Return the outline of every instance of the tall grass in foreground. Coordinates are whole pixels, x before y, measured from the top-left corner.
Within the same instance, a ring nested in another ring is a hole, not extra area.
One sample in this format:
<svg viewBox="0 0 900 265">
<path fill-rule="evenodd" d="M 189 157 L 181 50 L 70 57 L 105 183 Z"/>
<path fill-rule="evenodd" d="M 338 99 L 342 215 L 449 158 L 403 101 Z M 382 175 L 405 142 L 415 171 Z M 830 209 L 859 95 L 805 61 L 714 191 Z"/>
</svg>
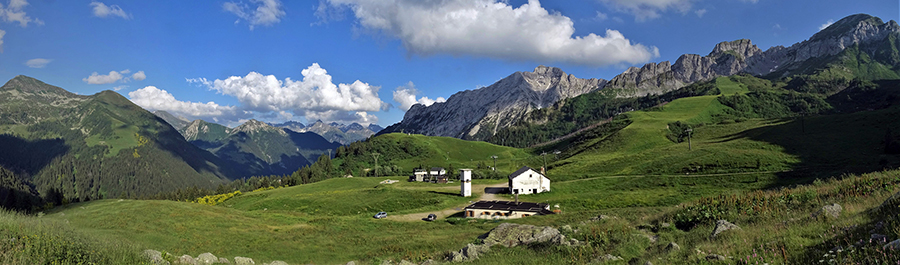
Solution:
<svg viewBox="0 0 900 265">
<path fill-rule="evenodd" d="M 147 260 L 141 257 L 141 250 L 135 246 L 124 242 L 109 240 L 88 236 L 74 231 L 66 223 L 42 218 L 38 216 L 29 216 L 14 212 L 0 209 L 0 264 L 20 265 L 33 264 L 148 264 Z"/>
</svg>

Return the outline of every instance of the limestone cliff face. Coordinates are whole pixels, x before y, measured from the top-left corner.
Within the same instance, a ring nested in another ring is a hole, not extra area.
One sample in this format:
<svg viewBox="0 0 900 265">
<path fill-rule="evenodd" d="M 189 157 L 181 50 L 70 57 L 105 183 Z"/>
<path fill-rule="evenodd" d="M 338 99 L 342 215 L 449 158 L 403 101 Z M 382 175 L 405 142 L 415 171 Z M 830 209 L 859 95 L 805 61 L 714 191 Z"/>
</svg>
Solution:
<svg viewBox="0 0 900 265">
<path fill-rule="evenodd" d="M 708 55 L 684 54 L 674 62 L 649 63 L 640 68 L 632 67 L 608 81 L 600 79 L 582 79 L 566 74 L 558 68 L 540 66 L 532 72 L 517 72 L 488 87 L 456 93 L 445 102 L 429 106 L 415 105 L 408 110 L 401 122 L 385 129 L 382 133 L 403 132 L 477 140 L 487 139 L 500 129 L 516 123 L 533 110 L 549 106 L 561 100 L 602 89 L 608 89 L 620 97 L 638 97 L 653 94 L 662 94 L 701 81 L 743 73 L 755 75 L 785 76 L 806 71 L 803 64 L 815 59 L 835 55 L 856 44 L 864 45 L 882 42 L 891 34 L 900 34 L 900 27 L 895 21 L 883 22 L 878 18 L 863 14 L 846 17 L 814 35 L 809 39 L 789 47 L 777 46 L 764 51 L 746 39 L 718 43 Z"/>
<path fill-rule="evenodd" d="M 446 102 L 434 104 L 430 106 L 414 105 L 408 110 L 401 122 L 385 129 L 384 132 L 402 132 L 480 140 L 491 136 L 499 129 L 512 125 L 533 110 L 549 106 L 559 101 L 601 89 L 608 81 L 600 79 L 582 79 L 565 73 L 559 68 L 539 66 L 532 72 L 517 72 L 489 86 L 474 90 L 461 91 L 451 96 Z"/>
<path fill-rule="evenodd" d="M 745 73 L 756 75 L 764 75 L 775 74 L 783 76 L 804 71 L 799 65 L 811 59 L 835 55 L 855 44 L 867 44 L 882 41 L 891 33 L 900 33 L 900 26 L 894 21 L 884 23 L 878 18 L 863 14 L 859 14 L 846 17 L 814 35 L 810 39 L 788 47 L 778 46 L 763 51 L 746 39 L 719 43 L 707 56 L 687 54 L 680 56 L 672 66 L 667 62 L 647 64 L 640 68 L 633 67 L 612 79 L 606 89 L 618 89 L 618 97 L 637 97 L 652 94 L 660 94 L 683 87 L 695 82 L 710 80 L 717 77 Z"/>
</svg>

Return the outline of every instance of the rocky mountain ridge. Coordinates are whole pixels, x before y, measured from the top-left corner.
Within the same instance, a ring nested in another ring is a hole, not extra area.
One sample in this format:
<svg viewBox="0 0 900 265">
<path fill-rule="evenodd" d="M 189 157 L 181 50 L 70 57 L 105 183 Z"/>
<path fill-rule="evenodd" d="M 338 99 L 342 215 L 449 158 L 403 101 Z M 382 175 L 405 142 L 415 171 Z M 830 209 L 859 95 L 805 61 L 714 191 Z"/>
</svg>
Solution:
<svg viewBox="0 0 900 265">
<path fill-rule="evenodd" d="M 629 98 L 663 94 L 697 82 L 744 73 L 759 76 L 777 78 L 798 74 L 809 74 L 822 68 L 815 61 L 837 55 L 851 47 L 871 49 L 891 36 L 900 36 L 900 26 L 894 21 L 884 22 L 879 18 L 864 14 L 858 14 L 843 18 L 804 41 L 787 47 L 775 46 L 764 51 L 747 39 L 742 39 L 718 43 L 708 55 L 688 54 L 681 55 L 674 63 L 667 61 L 646 64 L 641 67 L 632 67 L 608 81 L 601 79 L 582 79 L 566 74 L 558 68 L 539 66 L 532 72 L 517 72 L 487 87 L 459 92 L 451 96 L 446 102 L 434 104 L 430 106 L 414 105 L 407 111 L 402 121 L 385 129 L 382 133 L 401 132 L 453 137 L 471 140 L 486 140 L 500 129 L 506 128 L 520 121 L 533 110 L 550 106 L 561 100 L 603 89 L 612 96 Z"/>
<path fill-rule="evenodd" d="M 330 123 L 326 123 L 318 119 L 317 121 L 309 125 L 294 121 L 290 121 L 278 124 L 269 124 L 275 127 L 287 129 L 297 132 L 310 132 L 318 134 L 330 141 L 346 145 L 358 141 L 364 140 L 382 130 L 383 128 L 375 124 L 364 126 L 358 123 L 354 123 L 347 125 L 334 122 Z"/>
<path fill-rule="evenodd" d="M 193 121 L 178 131 L 191 143 L 212 153 L 224 160 L 241 166 L 245 174 L 254 175 L 289 174 L 301 167 L 309 164 L 323 154 L 333 153 L 340 144 L 329 141 L 318 134 L 311 132 L 296 132 L 289 129 L 276 127 L 264 122 L 253 119 L 249 120 L 234 128 L 229 128 L 219 124 L 207 122 L 199 119 Z"/>
<path fill-rule="evenodd" d="M 467 139 L 481 139 L 491 136 L 499 129 L 513 124 L 533 110 L 549 106 L 561 100 L 599 90 L 606 85 L 607 81 L 602 79 L 582 79 L 566 73 L 555 67 L 539 66 L 532 72 L 517 72 L 489 86 L 473 90 L 465 90 L 452 95 L 446 102 L 436 103 L 428 107 L 418 104 L 414 105 L 405 113 L 403 121 L 385 129 L 381 133 L 402 132 L 439 136 L 446 136 Z"/>
<path fill-rule="evenodd" d="M 888 35 L 900 33 L 900 27 L 895 21 L 883 22 L 879 18 L 863 14 L 858 14 L 846 17 L 817 33 L 809 39 L 788 47 L 776 46 L 763 51 L 747 39 L 718 43 L 709 55 L 685 54 L 679 57 L 673 65 L 668 62 L 649 63 L 640 68 L 632 67 L 611 80 L 605 89 L 616 89 L 616 95 L 620 97 L 638 97 L 653 94 L 660 94 L 680 88 L 695 82 L 710 80 L 717 77 L 746 73 L 758 76 L 771 75 L 778 77 L 801 73 L 805 70 L 799 66 L 803 63 L 815 58 L 821 58 L 835 55 L 854 45 L 865 45 L 883 41 Z"/>
</svg>

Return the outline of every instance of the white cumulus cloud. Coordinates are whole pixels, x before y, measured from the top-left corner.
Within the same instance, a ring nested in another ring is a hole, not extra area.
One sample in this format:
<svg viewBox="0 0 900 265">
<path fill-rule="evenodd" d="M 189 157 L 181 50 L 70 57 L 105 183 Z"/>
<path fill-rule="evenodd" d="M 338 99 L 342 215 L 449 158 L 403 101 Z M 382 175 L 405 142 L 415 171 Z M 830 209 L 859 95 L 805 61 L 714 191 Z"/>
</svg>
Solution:
<svg viewBox="0 0 900 265">
<path fill-rule="evenodd" d="M 429 106 L 435 103 L 445 102 L 447 100 L 441 96 L 436 99 L 431 99 L 427 97 L 416 98 L 419 93 L 412 81 L 405 86 L 397 87 L 393 93 L 393 100 L 400 104 L 400 109 L 404 111 L 408 110 L 411 106 L 417 104 L 421 104 L 425 106 Z"/>
<path fill-rule="evenodd" d="M 280 22 L 281 18 L 285 16 L 286 12 L 282 8 L 282 3 L 278 0 L 251 0 L 250 2 L 256 5 L 255 9 L 243 3 L 229 2 L 224 3 L 222 7 L 226 11 L 236 15 L 239 19 L 234 23 L 238 23 L 242 20 L 248 21 L 250 30 L 253 30 L 255 26 L 261 25 L 266 26 L 270 26 L 276 23 Z"/>
<path fill-rule="evenodd" d="M 320 119 L 325 121 L 371 123 L 377 121 L 377 117 L 367 112 L 378 111 L 387 109 L 388 105 L 380 99 L 377 92 L 380 88 L 357 80 L 349 84 L 339 83 L 334 83 L 330 74 L 316 63 L 301 71 L 302 80 L 294 80 L 287 78 L 281 80 L 273 75 L 264 75 L 257 72 L 251 72 L 244 76 L 232 76 L 223 80 L 219 79 L 212 81 L 202 78 L 186 78 L 186 82 L 203 85 L 219 93 L 235 97 L 240 103 L 241 110 L 264 115 L 277 114 L 283 117 L 285 112 L 289 112 L 293 115 L 303 116 L 310 120 Z"/>
<path fill-rule="evenodd" d="M 125 75 L 132 73 L 129 69 L 126 69 L 121 71 L 110 71 L 109 74 L 103 75 L 94 72 L 88 77 L 83 79 L 83 81 L 89 84 L 109 84 L 119 82 L 125 83 L 134 80 L 140 81 L 146 79 L 146 75 L 143 71 L 139 71 L 135 73 L 129 77 Z"/>
<path fill-rule="evenodd" d="M 4 30 L 0 30 L 0 53 L 4 52 L 3 51 L 3 38 L 6 32 Z"/>
<path fill-rule="evenodd" d="M 110 71 L 109 75 L 101 75 L 94 71 L 89 77 L 83 79 L 83 81 L 89 84 L 107 84 L 114 83 L 123 79 L 123 75 L 116 71 Z M 122 71 L 124 72 L 128 70 Z"/>
<path fill-rule="evenodd" d="M 146 79 L 146 73 L 145 75 L 144 71 L 139 71 L 134 74 L 133 74 L 131 78 L 135 80 L 140 81 Z"/>
<path fill-rule="evenodd" d="M 669 10 L 674 10 L 683 14 L 689 11 L 692 5 L 695 0 L 600 0 L 600 1 L 616 11 L 633 14 L 636 21 L 645 21 L 661 17 L 661 13 L 666 12 Z"/>
<path fill-rule="evenodd" d="M 222 106 L 212 102 L 203 103 L 197 102 L 179 101 L 171 94 L 165 90 L 159 89 L 154 86 L 148 86 L 128 93 L 130 100 L 136 104 L 148 110 L 163 110 L 171 113 L 177 116 L 183 116 L 192 118 L 205 118 L 231 116 L 238 114 L 237 108 L 233 106 Z"/>
<path fill-rule="evenodd" d="M 27 27 L 29 23 L 34 23 L 39 25 L 43 25 L 45 23 L 39 19 L 33 18 L 27 15 L 27 13 L 23 10 L 29 3 L 25 0 L 10 0 L 8 5 L 5 7 L 0 3 L 0 19 L 1 19 L 7 22 L 18 22 L 21 27 Z"/>
<path fill-rule="evenodd" d="M 37 58 L 33 59 L 32 59 L 25 62 L 25 65 L 31 68 L 42 68 L 44 67 L 52 61 L 51 59 Z"/>
<path fill-rule="evenodd" d="M 819 28 L 820 31 L 825 29 L 826 28 L 830 26 L 834 23 L 834 20 L 830 19 L 826 22 L 827 23 L 822 24 Z"/>
<path fill-rule="evenodd" d="M 92 1 L 89 5 L 93 7 L 93 15 L 97 17 L 105 18 L 111 15 L 119 17 L 126 19 L 130 19 L 131 15 L 126 13 L 122 8 L 117 5 L 110 5 L 108 6 L 102 2 Z"/>
<path fill-rule="evenodd" d="M 548 62 L 560 62 L 593 66 L 603 66 L 623 63 L 638 64 L 659 56 L 657 48 L 632 43 L 618 31 L 608 29 L 601 35 L 591 33 L 585 36 L 574 36 L 574 23 L 570 18 L 543 8 L 538 0 L 532 0 L 518 7 L 512 6 L 505 1 L 495 0 L 455 0 L 433 1 L 407 0 L 328 0 L 320 4 L 336 9 L 349 8 L 362 28 L 386 34 L 400 39 L 407 51 L 418 55 L 447 54 L 463 56 L 476 56 L 518 61 L 529 60 Z M 328 19 L 320 14 L 329 13 L 317 11 L 321 19 Z"/>
</svg>

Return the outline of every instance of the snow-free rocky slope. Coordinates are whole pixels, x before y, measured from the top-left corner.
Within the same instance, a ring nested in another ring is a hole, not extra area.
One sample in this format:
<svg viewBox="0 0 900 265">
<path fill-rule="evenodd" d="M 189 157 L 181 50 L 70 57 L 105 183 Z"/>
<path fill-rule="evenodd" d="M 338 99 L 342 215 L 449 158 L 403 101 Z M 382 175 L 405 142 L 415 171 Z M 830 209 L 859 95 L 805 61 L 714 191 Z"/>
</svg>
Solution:
<svg viewBox="0 0 900 265">
<path fill-rule="evenodd" d="M 769 76 L 777 78 L 797 74 L 810 74 L 809 70 L 816 70 L 820 67 L 808 67 L 816 59 L 833 56 L 855 45 L 864 46 L 874 46 L 885 41 L 891 35 L 900 33 L 900 27 L 895 21 L 883 22 L 879 18 L 863 14 L 859 14 L 846 17 L 817 33 L 807 40 L 788 47 L 776 46 L 763 51 L 747 39 L 719 43 L 707 56 L 692 54 L 681 55 L 673 64 L 667 61 L 659 63 L 649 63 L 640 68 L 632 67 L 611 80 L 604 89 L 617 89 L 616 94 L 621 97 L 637 97 L 652 94 L 660 94 L 680 88 L 698 81 L 706 81 L 718 77 L 746 73 L 757 76 Z"/>
<path fill-rule="evenodd" d="M 451 96 L 446 102 L 425 106 L 418 104 L 412 106 L 405 114 L 403 121 L 384 129 L 379 133 L 401 132 L 479 140 L 489 137 L 495 133 L 498 129 L 512 125 L 533 110 L 549 106 L 559 101 L 601 89 L 608 81 L 601 79 L 583 79 L 567 74 L 560 69 L 553 67 L 539 66 L 532 72 L 517 72 L 489 86 L 474 90 L 461 91 Z"/>
<path fill-rule="evenodd" d="M 684 54 L 674 62 L 649 63 L 640 68 L 632 67 L 608 81 L 601 79 L 582 79 L 566 74 L 558 68 L 539 66 L 532 72 L 517 72 L 488 87 L 456 93 L 443 103 L 436 103 L 430 106 L 414 105 L 408 110 L 402 121 L 387 128 L 379 133 L 402 132 L 438 136 L 446 136 L 472 140 L 484 140 L 495 134 L 498 130 L 515 124 L 533 110 L 550 106 L 559 101 L 602 89 L 611 95 L 619 97 L 639 97 L 654 94 L 661 94 L 684 87 L 693 83 L 742 73 L 777 78 L 801 74 L 810 74 L 828 67 L 828 63 L 841 60 L 838 55 L 852 48 L 858 48 L 860 54 L 873 53 L 868 57 L 886 58 L 886 66 L 878 69 L 897 69 L 897 49 L 895 45 L 900 37 L 900 26 L 894 21 L 884 22 L 878 18 L 863 13 L 846 17 L 817 33 L 807 40 L 788 47 L 776 46 L 764 51 L 746 39 L 718 43 L 708 55 Z M 876 51 L 893 51 L 893 54 L 876 54 Z M 851 75 L 871 75 L 871 73 L 852 73 Z"/>
</svg>

